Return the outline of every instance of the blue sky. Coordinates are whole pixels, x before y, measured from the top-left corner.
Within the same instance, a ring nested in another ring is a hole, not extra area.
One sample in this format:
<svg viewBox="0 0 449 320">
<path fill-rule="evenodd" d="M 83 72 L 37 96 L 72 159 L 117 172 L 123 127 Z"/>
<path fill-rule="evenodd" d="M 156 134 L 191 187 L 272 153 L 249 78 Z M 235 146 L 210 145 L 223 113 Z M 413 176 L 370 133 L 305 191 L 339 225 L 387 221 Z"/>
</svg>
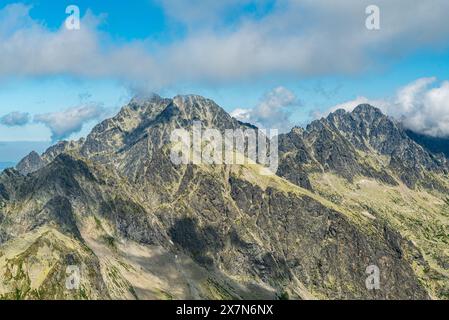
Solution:
<svg viewBox="0 0 449 320">
<path fill-rule="evenodd" d="M 283 131 L 294 125 L 304 125 L 338 106 L 350 109 L 358 102 L 372 102 L 391 115 L 401 118 L 411 129 L 434 136 L 449 136 L 449 102 L 445 102 L 449 94 L 449 22 L 445 15 L 449 10 L 448 1 L 433 0 L 411 7 L 406 0 L 386 1 L 343 0 L 338 2 L 322 0 L 230 0 L 226 1 L 198 0 L 136 0 L 127 2 L 102 0 L 90 1 L 84 0 L 64 1 L 44 0 L 13 2 L 0 0 L 0 141 L 47 141 L 78 138 L 87 134 L 98 121 L 112 115 L 134 95 L 154 91 L 164 96 L 194 93 L 210 97 L 235 116 L 262 126 L 278 128 Z M 65 29 L 66 7 L 72 4 L 78 6 L 81 13 L 81 30 Z M 379 7 L 380 30 L 368 30 L 364 24 L 370 15 L 364 11 L 370 3 Z M 6 151 L 0 146 L 0 161 L 6 157 Z M 23 155 L 21 151 L 11 157 L 18 160 Z"/>
</svg>

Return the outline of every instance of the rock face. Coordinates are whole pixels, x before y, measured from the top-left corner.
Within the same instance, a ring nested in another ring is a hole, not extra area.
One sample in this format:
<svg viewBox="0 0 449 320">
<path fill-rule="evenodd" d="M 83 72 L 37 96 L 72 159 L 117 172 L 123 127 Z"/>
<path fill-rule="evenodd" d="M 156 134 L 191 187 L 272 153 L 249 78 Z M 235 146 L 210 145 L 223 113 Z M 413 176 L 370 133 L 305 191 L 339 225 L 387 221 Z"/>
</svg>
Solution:
<svg viewBox="0 0 449 320">
<path fill-rule="evenodd" d="M 432 188 L 439 188 L 447 191 L 443 185 L 431 177 L 430 173 L 441 175 L 447 174 L 449 170 L 448 160 L 444 156 L 431 153 L 411 139 L 403 128 L 385 115 L 378 109 L 369 105 L 360 105 L 351 113 L 339 109 L 327 117 L 313 122 L 304 130 L 293 129 L 290 133 L 280 136 L 280 152 L 282 160 L 279 175 L 303 187 L 309 187 L 307 171 L 334 172 L 350 181 L 356 176 L 365 176 L 393 185 L 401 182 L 413 189 L 419 184 Z M 385 160 L 374 165 L 372 159 L 382 158 Z"/>
<path fill-rule="evenodd" d="M 278 175 L 262 176 L 258 165 L 174 165 L 170 159 L 170 134 L 177 128 L 190 129 L 197 120 L 205 127 L 220 130 L 253 128 L 234 119 L 212 101 L 198 96 L 180 96 L 167 100 L 156 95 L 145 99 L 134 99 L 114 117 L 97 125 L 84 141 L 62 142 L 46 151 L 42 156 L 30 155 L 14 170 L 10 169 L 0 174 L 0 273 L 7 281 L 0 285 L 0 298 L 38 298 L 173 299 L 274 299 L 279 297 L 297 299 L 415 299 L 442 298 L 449 282 L 443 272 L 426 259 L 425 252 L 388 218 L 346 203 L 318 189 L 317 178 L 331 171 L 352 185 L 362 176 L 395 188 L 405 183 L 413 198 L 413 186 L 437 191 L 447 186 L 446 160 L 430 154 L 403 135 L 401 129 L 373 107 L 361 106 L 350 114 L 339 111 L 325 119 L 314 122 L 306 129 L 297 128 L 279 138 L 280 165 Z M 368 290 L 366 286 L 367 267 L 372 265 L 380 268 L 380 290 Z M 71 265 L 81 269 L 81 278 L 76 289 L 67 289 L 64 276 Z M 387 155 L 392 159 L 384 166 L 377 166 L 364 158 L 363 152 L 377 160 Z M 434 282 L 429 274 L 439 272 L 439 282 Z M 410 167 L 417 169 L 408 177 Z"/>
<path fill-rule="evenodd" d="M 431 137 L 421 134 L 416 133 L 410 130 L 405 131 L 409 137 L 417 143 L 424 147 L 426 149 L 433 153 L 437 154 L 442 153 L 449 159 L 449 138 L 445 138 Z"/>
<path fill-rule="evenodd" d="M 42 159 L 39 154 L 34 151 L 33 151 L 23 159 L 17 164 L 16 168 L 21 174 L 26 175 L 30 173 L 34 172 L 42 168 L 45 164 L 45 163 Z"/>
</svg>

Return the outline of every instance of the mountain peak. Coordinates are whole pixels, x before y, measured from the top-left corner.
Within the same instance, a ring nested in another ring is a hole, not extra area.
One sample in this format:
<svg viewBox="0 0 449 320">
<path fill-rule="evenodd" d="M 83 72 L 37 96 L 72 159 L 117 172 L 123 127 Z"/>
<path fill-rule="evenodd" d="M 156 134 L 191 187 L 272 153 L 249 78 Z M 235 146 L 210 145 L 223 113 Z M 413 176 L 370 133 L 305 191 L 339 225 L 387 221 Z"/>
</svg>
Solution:
<svg viewBox="0 0 449 320">
<path fill-rule="evenodd" d="M 191 102 L 200 101 L 212 101 L 200 95 L 192 94 L 187 94 L 185 95 L 178 95 L 173 98 L 173 100 L 178 101 L 182 101 L 187 102 L 187 101 Z"/>
<path fill-rule="evenodd" d="M 332 114 L 339 115 L 343 115 L 347 113 L 348 112 L 344 109 L 337 109 L 337 110 L 331 113 Z"/>
<path fill-rule="evenodd" d="M 382 111 L 380 109 L 369 104 L 360 104 L 353 110 L 352 114 L 360 114 L 358 115 L 365 114 L 380 114 L 384 115 Z"/>
<path fill-rule="evenodd" d="M 212 100 L 199 95 L 178 95 L 172 99 L 172 104 L 168 106 L 164 113 L 167 116 L 173 116 L 179 120 L 184 119 L 181 121 L 201 121 L 206 126 L 212 125 L 218 128 L 225 129 L 235 128 L 239 122 L 231 117 L 225 110 Z"/>
<path fill-rule="evenodd" d="M 329 114 L 327 118 L 321 120 L 326 122 L 331 123 L 344 131 L 358 131 L 375 130 L 374 127 L 378 126 L 382 122 L 386 122 L 392 126 L 396 126 L 396 123 L 381 111 L 380 109 L 369 104 L 359 104 L 351 113 L 343 109 L 339 109 Z"/>
<path fill-rule="evenodd" d="M 181 109 L 191 112 L 196 109 L 203 110 L 207 109 L 212 112 L 213 110 L 217 111 L 221 109 L 214 101 L 199 95 L 195 95 L 191 94 L 192 95 L 178 95 L 173 98 L 173 103 Z"/>
<path fill-rule="evenodd" d="M 16 168 L 21 174 L 26 175 L 33 172 L 38 170 L 45 165 L 45 164 L 41 157 L 37 152 L 33 151 L 29 154 L 22 160 L 17 164 Z"/>
<path fill-rule="evenodd" d="M 140 105 L 148 103 L 155 103 L 159 102 L 164 99 L 156 93 L 151 93 L 149 94 L 140 94 L 135 96 L 131 99 L 130 104 L 136 104 Z"/>
</svg>

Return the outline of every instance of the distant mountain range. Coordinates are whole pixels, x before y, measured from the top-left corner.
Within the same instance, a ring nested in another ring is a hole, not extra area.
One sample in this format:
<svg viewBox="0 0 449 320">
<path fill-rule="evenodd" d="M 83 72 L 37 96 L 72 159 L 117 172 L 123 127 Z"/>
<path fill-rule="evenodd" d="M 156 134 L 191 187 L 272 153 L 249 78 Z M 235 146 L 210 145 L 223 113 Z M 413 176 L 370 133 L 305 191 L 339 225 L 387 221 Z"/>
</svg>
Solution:
<svg viewBox="0 0 449 320">
<path fill-rule="evenodd" d="M 14 168 L 0 173 L 0 274 L 4 280 L 0 284 L 0 298 L 57 299 L 449 299 L 449 159 L 408 133 L 397 123 L 371 105 L 361 105 L 352 112 L 339 110 L 303 128 L 297 127 L 279 137 L 279 167 L 275 175 L 263 175 L 258 164 L 198 165 L 175 165 L 170 157 L 171 135 L 176 128 L 192 129 L 195 123 L 223 132 L 228 129 L 246 130 L 254 127 L 236 120 L 211 100 L 198 96 L 183 96 L 167 99 L 156 96 L 146 99 L 134 99 L 114 117 L 98 124 L 84 140 L 57 143 L 42 154 L 32 152 Z M 67 270 L 75 266 L 80 270 L 80 283 L 74 288 L 66 288 Z M 372 266 L 379 270 L 379 287 L 375 290 L 366 285 Z"/>
</svg>

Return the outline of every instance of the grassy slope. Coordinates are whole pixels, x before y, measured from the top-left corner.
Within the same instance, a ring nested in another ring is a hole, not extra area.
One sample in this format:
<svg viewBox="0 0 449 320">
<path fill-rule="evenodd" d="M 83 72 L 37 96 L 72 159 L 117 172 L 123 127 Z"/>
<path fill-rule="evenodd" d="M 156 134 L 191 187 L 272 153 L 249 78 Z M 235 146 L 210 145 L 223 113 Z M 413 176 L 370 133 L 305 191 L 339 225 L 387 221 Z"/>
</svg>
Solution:
<svg viewBox="0 0 449 320">
<path fill-rule="evenodd" d="M 430 267 L 425 269 L 414 265 L 416 272 L 436 298 L 448 298 L 448 270 L 443 263 L 449 260 L 449 201 L 440 194 L 433 194 L 423 191 L 412 191 L 401 185 L 397 187 L 389 187 L 372 180 L 358 179 L 353 185 L 331 174 L 321 174 L 311 177 L 316 194 L 297 186 L 275 175 L 267 176 L 260 175 L 260 167 L 256 165 L 231 166 L 230 172 L 223 173 L 224 168 L 207 166 L 201 169 L 208 174 L 223 178 L 223 174 L 233 174 L 263 189 L 271 187 L 287 193 L 293 193 L 309 197 L 326 206 L 342 213 L 367 233 L 377 231 L 372 226 L 373 219 L 382 219 L 386 221 L 408 239 L 412 240 L 422 251 Z M 81 220 L 81 230 L 88 248 L 54 231 L 39 231 L 39 235 L 51 236 L 48 248 L 57 252 L 75 252 L 87 259 L 91 253 L 99 262 L 102 281 L 104 281 L 111 297 L 116 298 L 172 299 L 181 298 L 225 298 L 246 297 L 245 289 L 238 291 L 233 284 L 225 283 L 216 274 L 209 274 L 187 257 L 177 257 L 157 247 L 141 246 L 134 243 L 123 244 L 113 239 L 113 232 L 104 222 L 92 217 Z M 12 283 L 0 285 L 0 298 L 90 298 L 107 297 L 96 291 L 65 294 L 58 288 L 46 286 L 38 295 L 30 289 L 32 280 L 26 280 L 19 290 Z M 6 266 L 15 256 L 17 268 L 32 257 L 40 258 L 42 254 L 29 251 L 37 242 L 42 247 L 42 242 L 37 234 L 30 234 L 24 239 L 30 239 L 25 246 L 21 240 L 10 242 L 0 248 L 0 270 L 7 270 Z M 94 164 L 89 162 L 107 180 L 119 181 L 115 187 L 120 194 L 125 194 L 135 201 L 150 209 L 142 198 L 123 180 Z M 43 284 L 50 273 L 51 266 L 42 266 L 37 277 Z M 43 257 L 39 263 L 43 265 L 48 264 Z M 23 256 L 23 252 L 29 252 L 28 257 Z M 60 279 L 58 286 L 64 286 Z M 26 271 L 25 278 L 30 278 Z M 310 295 L 307 291 L 302 296 Z"/>
<path fill-rule="evenodd" d="M 435 298 L 449 299 L 449 201 L 446 195 L 435 192 L 431 193 L 425 190 L 411 190 L 402 184 L 396 187 L 384 185 L 374 180 L 363 178 L 359 178 L 351 184 L 335 175 L 328 173 L 313 175 L 312 180 L 313 187 L 320 195 L 337 203 L 351 213 L 352 219 L 356 218 L 358 223 L 365 221 L 367 216 L 370 220 L 379 219 L 386 221 L 398 231 L 407 239 L 411 240 L 421 251 L 429 265 L 426 269 L 414 264 L 415 271 L 420 278 Z"/>
</svg>

